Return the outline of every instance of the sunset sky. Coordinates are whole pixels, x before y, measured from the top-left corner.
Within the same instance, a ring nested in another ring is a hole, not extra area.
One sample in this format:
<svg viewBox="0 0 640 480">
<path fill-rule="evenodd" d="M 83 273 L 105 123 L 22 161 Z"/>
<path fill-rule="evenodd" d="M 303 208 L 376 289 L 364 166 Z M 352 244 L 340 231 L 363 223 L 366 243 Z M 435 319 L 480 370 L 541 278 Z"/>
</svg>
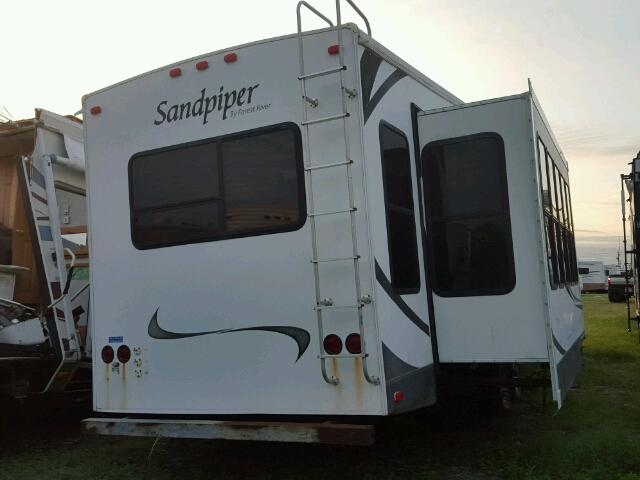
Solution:
<svg viewBox="0 0 640 480">
<path fill-rule="evenodd" d="M 524 92 L 529 76 L 569 162 L 576 228 L 586 235 L 593 231 L 616 236 L 621 231 L 619 174 L 628 171 L 627 165 L 640 149 L 640 1 L 636 0 L 393 0 L 360 0 L 359 4 L 369 18 L 376 39 L 466 102 Z M 174 1 L 118 0 L 98 3 L 62 0 L 58 2 L 43 1 L 15 2 L 3 9 L 3 41 L 0 83 L 0 103 L 16 118 L 32 117 L 34 107 L 43 107 L 59 113 L 73 113 L 79 109 L 81 95 L 154 68 L 192 56 L 243 43 L 296 31 L 295 0 Z M 324 12 L 332 12 L 333 0 L 310 0 Z M 307 28 L 322 26 L 308 17 Z M 346 20 L 357 20 L 350 12 Z"/>
</svg>

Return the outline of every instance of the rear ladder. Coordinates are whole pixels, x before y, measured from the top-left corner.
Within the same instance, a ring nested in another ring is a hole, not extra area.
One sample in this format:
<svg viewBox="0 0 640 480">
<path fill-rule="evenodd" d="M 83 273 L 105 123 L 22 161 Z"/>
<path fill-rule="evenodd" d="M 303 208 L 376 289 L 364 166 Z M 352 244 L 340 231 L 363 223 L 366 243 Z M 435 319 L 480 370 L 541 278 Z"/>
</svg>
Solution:
<svg viewBox="0 0 640 480">
<path fill-rule="evenodd" d="M 303 113 L 302 124 L 305 148 L 305 172 L 307 181 L 309 213 L 312 241 L 312 261 L 314 272 L 316 302 L 315 309 L 317 317 L 320 353 L 319 357 L 323 378 L 328 384 L 339 385 L 339 379 L 327 373 L 326 358 L 361 358 L 363 374 L 368 383 L 375 385 L 379 384 L 379 378 L 369 373 L 362 309 L 373 301 L 369 295 L 362 296 L 359 265 L 360 256 L 358 252 L 356 229 L 356 208 L 354 202 L 352 171 L 353 161 L 350 154 L 350 146 L 347 119 L 350 115 L 347 109 L 347 100 L 355 97 L 357 92 L 346 87 L 344 73 L 347 67 L 344 62 L 340 0 L 336 0 L 337 25 L 336 25 L 339 66 L 310 73 L 305 73 L 303 37 L 301 18 L 301 8 L 305 7 L 333 27 L 333 22 L 305 1 L 300 1 L 297 6 L 297 19 L 299 58 L 299 78 L 302 90 Z M 328 355 L 324 352 L 323 341 L 324 337 L 323 312 L 330 309 L 353 309 L 357 316 L 358 326 L 361 342 L 361 352 L 357 354 Z M 318 258 L 318 242 L 316 218 L 323 215 L 349 215 L 352 254 L 346 257 Z M 330 211 L 314 211 L 313 173 L 327 168 L 343 168 L 345 173 L 348 192 L 348 207 Z M 353 269 L 356 298 L 352 305 L 334 305 L 332 298 L 322 298 L 319 265 L 328 262 L 351 262 Z M 317 124 L 339 120 L 342 124 L 345 158 L 330 163 L 314 164 L 311 159 L 310 138 L 310 128 Z M 338 74 L 342 111 L 336 114 L 313 119 L 309 119 L 309 108 L 316 108 L 319 104 L 319 99 L 312 98 L 307 95 L 307 80 L 321 76 Z M 363 19 L 370 35 L 369 23 L 365 16 L 351 0 L 346 0 Z"/>
</svg>

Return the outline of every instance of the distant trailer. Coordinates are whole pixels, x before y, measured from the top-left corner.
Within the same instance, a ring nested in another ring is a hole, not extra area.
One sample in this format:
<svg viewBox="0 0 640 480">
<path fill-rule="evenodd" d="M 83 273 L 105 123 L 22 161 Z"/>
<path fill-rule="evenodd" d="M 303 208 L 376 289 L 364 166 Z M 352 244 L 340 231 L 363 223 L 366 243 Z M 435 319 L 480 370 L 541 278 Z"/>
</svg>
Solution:
<svg viewBox="0 0 640 480">
<path fill-rule="evenodd" d="M 82 124 L 78 119 L 61 116 L 45 110 L 36 110 L 35 119 L 7 122 L 0 125 L 0 394 L 21 398 L 43 393 L 67 393 L 88 399 L 91 387 L 90 333 L 88 329 L 89 296 L 88 287 L 88 253 L 86 245 L 86 231 L 87 217 Z"/>
<path fill-rule="evenodd" d="M 605 275 L 609 276 L 610 275 L 619 275 L 623 273 L 623 267 L 619 265 L 609 264 L 605 264 L 604 267 L 604 271 Z"/>
<path fill-rule="evenodd" d="M 607 282 L 608 272 L 605 268 L 604 262 L 600 261 L 587 261 L 579 260 L 578 263 L 579 274 L 582 281 L 582 292 L 602 293 L 607 291 Z"/>
<path fill-rule="evenodd" d="M 227 49 L 170 65 L 83 97 L 89 190 L 93 344 L 97 357 L 94 363 L 94 410 L 110 417 L 87 420 L 87 429 L 103 434 L 197 436 L 204 438 L 238 438 L 234 428 L 201 420 L 177 420 L 179 415 L 248 417 L 256 415 L 288 422 L 300 415 L 320 420 L 382 417 L 424 408 L 437 402 L 436 371 L 444 381 L 490 385 L 503 392 L 534 379 L 526 377 L 526 366 L 544 367 L 559 408 L 580 368 L 580 350 L 584 332 L 576 259 L 567 165 L 531 88 L 519 95 L 466 104 L 404 62 L 352 24 L 340 25 L 339 1 L 337 26 L 291 35 Z M 320 438 L 306 429 L 305 438 Z"/>
</svg>

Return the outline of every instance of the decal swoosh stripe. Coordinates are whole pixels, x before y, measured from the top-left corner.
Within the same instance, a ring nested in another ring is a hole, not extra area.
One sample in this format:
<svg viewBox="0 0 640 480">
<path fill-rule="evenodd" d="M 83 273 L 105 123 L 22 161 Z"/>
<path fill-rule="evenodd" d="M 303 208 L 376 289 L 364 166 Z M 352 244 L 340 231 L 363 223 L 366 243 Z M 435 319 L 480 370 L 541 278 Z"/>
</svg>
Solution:
<svg viewBox="0 0 640 480">
<path fill-rule="evenodd" d="M 305 352 L 310 342 L 310 336 L 309 332 L 301 328 L 288 326 L 261 326 L 232 329 L 224 329 L 208 331 L 187 333 L 179 333 L 166 330 L 159 326 L 157 318 L 159 308 L 157 309 L 150 320 L 148 328 L 148 333 L 151 338 L 162 340 L 179 339 L 208 335 L 214 335 L 227 333 L 253 331 L 262 331 L 278 333 L 288 336 L 294 340 L 298 347 L 298 355 L 295 362 L 297 362 Z"/>
<path fill-rule="evenodd" d="M 583 309 L 583 307 L 581 299 L 576 297 L 568 286 L 564 286 L 569 296 L 574 302 L 575 306 L 580 309 Z"/>
<path fill-rule="evenodd" d="M 552 333 L 552 339 L 553 343 L 558 350 L 561 354 L 561 355 L 565 355 L 566 353 L 566 349 L 564 349 L 556 337 Z"/>
<path fill-rule="evenodd" d="M 363 104 L 363 108 L 366 108 L 370 100 L 373 87 L 378 71 L 382 62 L 382 58 L 371 49 L 365 48 L 360 60 L 361 80 L 361 87 Z"/>
<path fill-rule="evenodd" d="M 424 323 L 420 318 L 404 301 L 394 290 L 390 282 L 376 260 L 375 263 L 375 272 L 377 281 L 389 296 L 405 315 L 408 319 L 427 335 L 430 335 L 429 326 Z"/>
<path fill-rule="evenodd" d="M 406 76 L 406 73 L 398 69 L 396 69 L 382 84 L 371 98 L 367 104 L 363 107 L 364 113 L 364 122 L 366 123 L 368 119 L 377 105 L 392 86 L 400 80 Z"/>
</svg>

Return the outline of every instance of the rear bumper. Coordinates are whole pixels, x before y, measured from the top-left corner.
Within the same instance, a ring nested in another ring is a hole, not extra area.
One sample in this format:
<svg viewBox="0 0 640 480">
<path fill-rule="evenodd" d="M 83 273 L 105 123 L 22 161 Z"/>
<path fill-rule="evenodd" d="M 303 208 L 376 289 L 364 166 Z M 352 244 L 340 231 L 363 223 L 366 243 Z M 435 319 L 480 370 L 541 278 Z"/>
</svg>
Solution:
<svg viewBox="0 0 640 480">
<path fill-rule="evenodd" d="M 271 422 L 249 421 L 188 420 L 168 419 L 104 418 L 89 418 L 82 421 L 84 433 L 103 435 L 209 439 L 306 443 L 316 443 L 340 445 L 368 446 L 374 443 L 374 425 L 323 423 Z"/>
</svg>

